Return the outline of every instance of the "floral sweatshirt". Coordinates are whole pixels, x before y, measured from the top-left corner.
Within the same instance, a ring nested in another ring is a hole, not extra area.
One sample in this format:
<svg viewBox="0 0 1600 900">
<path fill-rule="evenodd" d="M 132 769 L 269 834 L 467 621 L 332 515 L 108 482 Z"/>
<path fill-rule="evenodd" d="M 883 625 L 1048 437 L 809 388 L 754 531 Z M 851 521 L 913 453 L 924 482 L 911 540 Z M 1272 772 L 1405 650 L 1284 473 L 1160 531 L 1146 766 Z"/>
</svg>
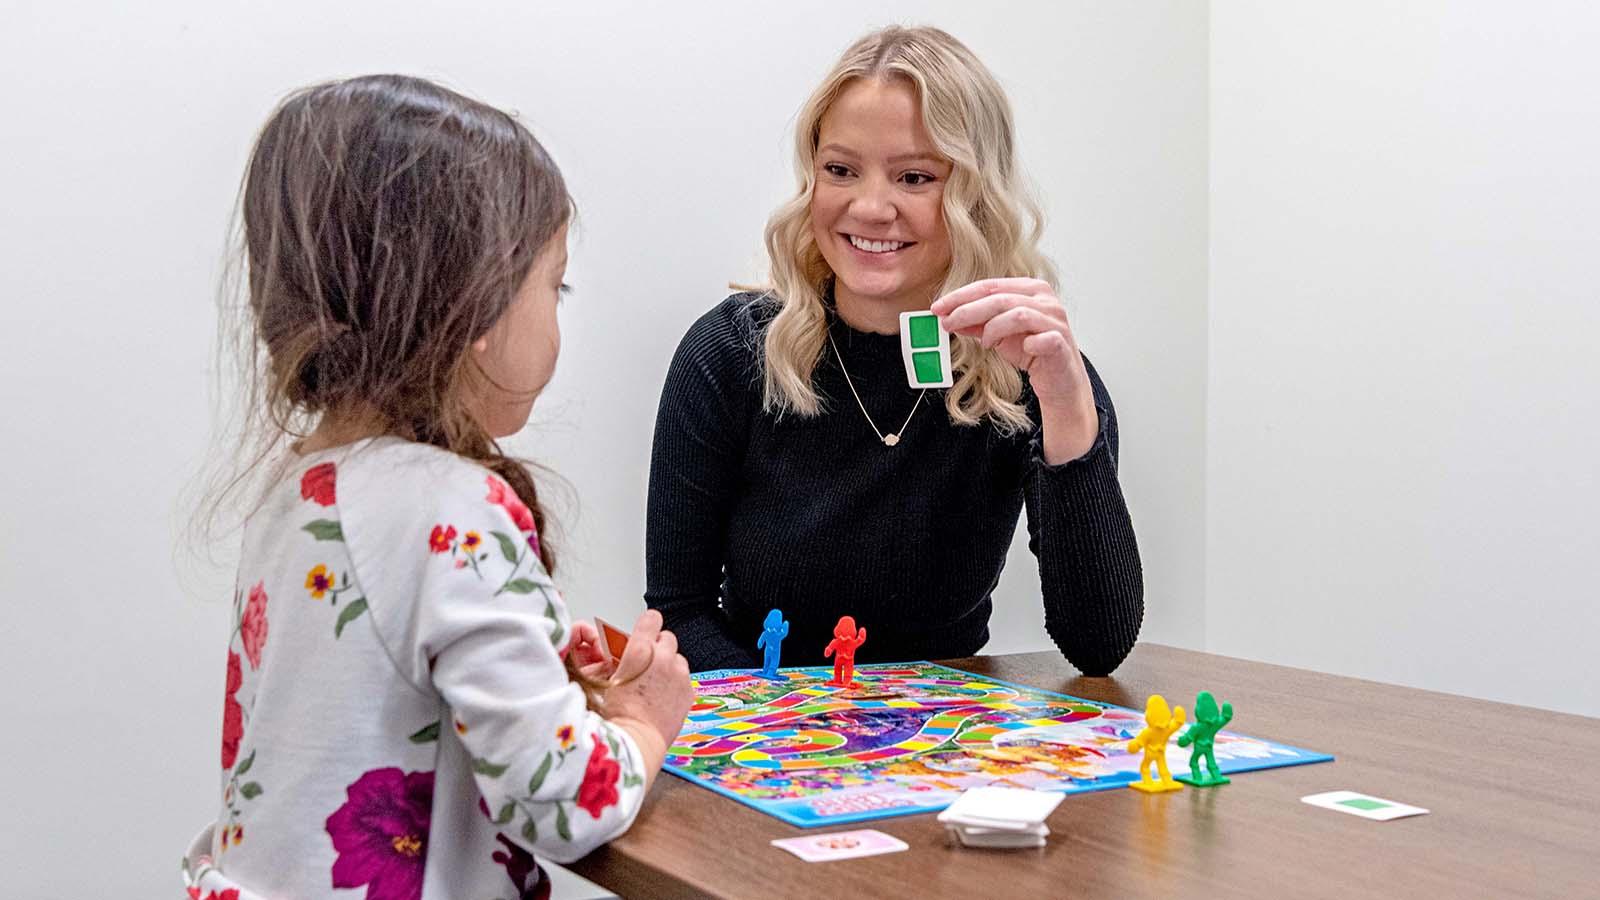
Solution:
<svg viewBox="0 0 1600 900">
<path fill-rule="evenodd" d="M 190 897 L 198 898 L 364 897 L 370 900 L 545 897 L 550 887 L 533 854 L 568 863 L 627 829 L 643 800 L 643 759 L 630 737 L 591 711 L 562 664 L 570 632 L 569 614 L 540 561 L 532 514 L 504 482 L 484 468 L 438 449 L 386 437 L 293 459 L 246 527 L 226 661 L 218 819 L 197 836 L 183 864 Z"/>
</svg>

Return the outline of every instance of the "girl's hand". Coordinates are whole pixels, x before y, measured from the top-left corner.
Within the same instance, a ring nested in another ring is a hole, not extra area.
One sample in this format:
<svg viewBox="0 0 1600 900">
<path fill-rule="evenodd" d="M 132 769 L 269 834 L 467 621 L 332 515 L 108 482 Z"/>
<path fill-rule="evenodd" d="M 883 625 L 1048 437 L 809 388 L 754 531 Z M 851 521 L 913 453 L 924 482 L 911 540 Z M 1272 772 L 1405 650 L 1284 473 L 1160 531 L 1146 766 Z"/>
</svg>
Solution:
<svg viewBox="0 0 1600 900">
<path fill-rule="evenodd" d="M 1005 361 L 1028 374 L 1030 385 L 1040 401 L 1045 462 L 1054 465 L 1078 458 L 1091 449 L 1098 434 L 1099 422 L 1091 384 L 1062 303 L 1047 282 L 1031 278 L 997 278 L 976 281 L 941 297 L 930 306 L 949 332 L 979 339 L 984 348 L 994 348 Z"/>
<path fill-rule="evenodd" d="M 590 620 L 579 620 L 572 623 L 568 650 L 578 670 L 587 677 L 603 682 L 611 678 L 616 666 L 608 651 L 602 643 L 598 630 Z"/>
<path fill-rule="evenodd" d="M 605 696 L 602 714 L 608 718 L 628 718 L 652 725 L 668 746 L 677 737 L 694 698 L 687 660 L 678 652 L 677 639 L 671 631 L 663 629 L 659 611 L 647 610 L 637 622 Z"/>
</svg>

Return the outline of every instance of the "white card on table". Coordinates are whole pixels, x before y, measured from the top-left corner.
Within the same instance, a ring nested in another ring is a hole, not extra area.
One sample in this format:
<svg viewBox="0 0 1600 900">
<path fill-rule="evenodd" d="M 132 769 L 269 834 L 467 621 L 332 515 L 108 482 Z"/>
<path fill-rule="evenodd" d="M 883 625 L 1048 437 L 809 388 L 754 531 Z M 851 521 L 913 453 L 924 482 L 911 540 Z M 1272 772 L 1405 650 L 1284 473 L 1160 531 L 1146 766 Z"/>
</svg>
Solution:
<svg viewBox="0 0 1600 900">
<path fill-rule="evenodd" d="M 855 830 L 772 840 L 771 844 L 789 852 L 808 862 L 818 862 L 862 857 L 905 850 L 909 847 L 904 841 L 873 829 Z"/>
<path fill-rule="evenodd" d="M 1062 793 L 999 787 L 981 787 L 966 791 L 937 817 L 944 824 L 962 825 L 1009 830 L 1028 830 L 1040 825 L 1065 797 Z"/>
<path fill-rule="evenodd" d="M 1333 791 L 1303 797 L 1301 801 L 1311 805 L 1347 813 L 1369 819 L 1384 821 L 1411 816 L 1427 814 L 1429 810 L 1352 791 Z"/>
<path fill-rule="evenodd" d="M 1049 831 L 1048 826 L 1041 824 L 1032 829 L 1018 830 L 950 826 L 948 830 L 965 846 L 998 849 L 1044 847 Z"/>
</svg>

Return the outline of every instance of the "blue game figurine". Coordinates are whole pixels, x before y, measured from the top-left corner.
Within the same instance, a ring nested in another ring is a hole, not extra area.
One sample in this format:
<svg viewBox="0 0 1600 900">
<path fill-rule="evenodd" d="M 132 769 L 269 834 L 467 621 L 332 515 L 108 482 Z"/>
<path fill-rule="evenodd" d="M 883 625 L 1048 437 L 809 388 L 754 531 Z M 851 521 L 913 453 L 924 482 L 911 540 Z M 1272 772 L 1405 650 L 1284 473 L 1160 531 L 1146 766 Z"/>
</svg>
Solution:
<svg viewBox="0 0 1600 900">
<path fill-rule="evenodd" d="M 778 673 L 781 643 L 789 632 L 789 623 L 783 620 L 783 615 L 779 609 L 771 609 L 764 620 L 762 635 L 758 638 L 757 647 L 764 650 L 764 666 L 761 674 L 766 678 L 773 679 L 778 677 Z"/>
</svg>

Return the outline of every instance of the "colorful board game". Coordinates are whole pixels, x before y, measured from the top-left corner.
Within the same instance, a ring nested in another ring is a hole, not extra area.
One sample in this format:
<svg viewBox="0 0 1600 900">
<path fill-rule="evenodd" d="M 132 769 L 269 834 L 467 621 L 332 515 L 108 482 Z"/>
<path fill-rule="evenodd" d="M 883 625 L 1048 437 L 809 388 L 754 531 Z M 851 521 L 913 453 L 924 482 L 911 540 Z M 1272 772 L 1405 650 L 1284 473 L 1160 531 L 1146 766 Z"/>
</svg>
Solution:
<svg viewBox="0 0 1600 900">
<path fill-rule="evenodd" d="M 753 670 L 721 670 L 695 674 L 696 699 L 684 729 L 668 753 L 665 767 L 675 774 L 799 827 L 821 826 L 940 810 L 968 788 L 995 785 L 1072 793 L 1121 787 L 1137 779 L 1141 754 L 1127 752 L 1128 742 L 1145 726 L 1141 712 L 985 678 L 927 662 L 857 666 L 852 687 L 828 686 L 831 668 L 787 668 L 770 680 Z M 1330 756 L 1224 731 L 1215 738 L 1215 755 L 1223 774 L 1332 760 Z M 1166 753 L 1173 772 L 1188 772 L 1189 752 L 1172 743 Z"/>
</svg>

